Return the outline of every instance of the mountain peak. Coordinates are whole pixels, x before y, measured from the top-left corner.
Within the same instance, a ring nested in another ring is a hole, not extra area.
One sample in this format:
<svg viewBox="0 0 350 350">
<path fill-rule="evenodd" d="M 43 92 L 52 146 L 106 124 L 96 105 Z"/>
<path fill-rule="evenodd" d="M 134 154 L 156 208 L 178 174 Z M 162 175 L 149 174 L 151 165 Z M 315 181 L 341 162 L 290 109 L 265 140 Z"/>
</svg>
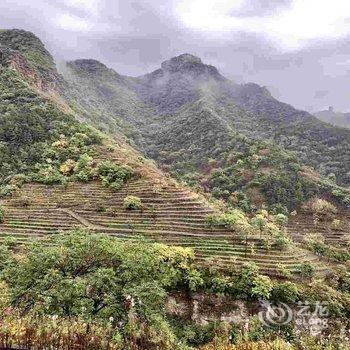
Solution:
<svg viewBox="0 0 350 350">
<path fill-rule="evenodd" d="M 31 32 L 19 29 L 10 29 L 8 30 L 0 30 L 0 44 L 13 50 L 18 51 L 22 53 L 31 52 L 38 52 L 52 60 L 52 56 L 46 49 L 43 43 L 36 35 Z"/>
<path fill-rule="evenodd" d="M 177 56 L 165 61 L 161 64 L 162 69 L 166 70 L 170 70 L 174 68 L 177 68 L 184 65 L 190 65 L 203 64 L 201 59 L 198 57 L 191 54 L 185 53 L 178 56 Z"/>
<path fill-rule="evenodd" d="M 100 62 L 100 61 L 93 59 L 78 59 L 67 63 L 70 65 L 70 66 L 78 70 L 80 70 L 88 72 L 92 74 L 96 74 L 98 72 L 104 71 L 108 70 L 107 66 Z"/>
<path fill-rule="evenodd" d="M 204 64 L 200 58 L 189 53 L 185 53 L 165 61 L 161 65 L 161 70 L 172 73 L 185 73 L 197 76 L 200 75 L 208 75 L 222 78 L 216 67 L 209 65 Z"/>
</svg>

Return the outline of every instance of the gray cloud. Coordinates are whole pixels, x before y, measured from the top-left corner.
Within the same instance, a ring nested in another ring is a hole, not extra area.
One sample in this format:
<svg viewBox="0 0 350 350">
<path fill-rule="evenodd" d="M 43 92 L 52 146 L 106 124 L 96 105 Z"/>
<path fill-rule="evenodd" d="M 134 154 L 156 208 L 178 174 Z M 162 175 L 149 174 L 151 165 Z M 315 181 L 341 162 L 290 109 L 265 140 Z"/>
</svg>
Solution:
<svg viewBox="0 0 350 350">
<path fill-rule="evenodd" d="M 298 107 L 318 110 L 333 104 L 339 110 L 350 110 L 349 72 L 350 64 L 345 56 L 350 54 L 350 36 L 332 40 L 312 40 L 308 45 L 293 51 L 283 51 L 263 33 L 256 34 L 239 31 L 224 32 L 218 36 L 214 36 L 209 33 L 184 27 L 173 11 L 172 0 L 125 1 L 109 0 L 98 0 L 96 8 L 82 7 L 64 0 L 1 0 L 0 5 L 0 28 L 20 28 L 32 31 L 39 36 L 58 60 L 70 60 L 80 58 L 96 58 L 122 74 L 139 75 L 159 67 L 160 63 L 172 56 L 186 52 L 200 56 L 205 62 L 217 66 L 223 74 L 239 82 L 253 81 L 269 87 L 275 96 Z M 286 10 L 291 6 L 292 0 L 276 0 L 267 2 L 262 0 L 253 0 L 231 15 L 242 17 L 259 16 L 268 19 L 270 15 Z M 59 25 L 56 19 L 63 15 L 72 17 L 89 25 L 87 29 L 80 30 Z"/>
</svg>

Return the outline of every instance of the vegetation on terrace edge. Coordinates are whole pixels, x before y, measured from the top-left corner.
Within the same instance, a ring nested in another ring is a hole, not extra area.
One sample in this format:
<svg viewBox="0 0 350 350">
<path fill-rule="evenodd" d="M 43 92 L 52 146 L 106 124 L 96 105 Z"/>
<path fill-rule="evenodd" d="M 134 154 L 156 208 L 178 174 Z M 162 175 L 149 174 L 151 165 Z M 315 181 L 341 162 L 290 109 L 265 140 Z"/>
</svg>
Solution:
<svg viewBox="0 0 350 350">
<path fill-rule="evenodd" d="M 240 349 L 246 341 L 251 347 L 271 343 L 287 346 L 286 342 L 292 343 L 296 350 L 314 343 L 314 350 L 323 348 L 311 336 L 301 339 L 292 327 L 267 328 L 253 318 L 249 322 L 249 330 L 244 330 L 241 325 L 216 322 L 200 326 L 165 312 L 167 296 L 173 291 L 213 293 L 251 302 L 262 299 L 296 304 L 300 300 L 308 300 L 313 306 L 319 301 L 327 301 L 331 320 L 342 320 L 343 326 L 350 321 L 350 273 L 340 270 L 330 277 L 326 284 L 316 281 L 301 283 L 274 281 L 260 273 L 255 264 L 249 263 L 234 271 L 222 272 L 211 265 L 200 269 L 193 264 L 194 256 L 192 249 L 166 246 L 162 244 L 150 244 L 145 241 L 125 242 L 106 236 L 79 230 L 65 235 L 48 237 L 45 246 L 39 241 L 20 251 L 5 245 L 0 246 L 1 258 L 0 272 L 1 284 L 1 307 L 0 344 L 15 346 L 25 346 L 33 340 L 39 349 L 56 345 L 65 350 L 74 341 L 88 349 L 172 349 L 187 349 L 203 346 L 207 349 L 216 348 L 216 344 L 222 343 L 223 349 Z M 335 349 L 336 335 L 330 341 L 328 337 L 329 349 Z M 335 333 L 339 324 L 335 323 L 332 329 Z"/>
</svg>

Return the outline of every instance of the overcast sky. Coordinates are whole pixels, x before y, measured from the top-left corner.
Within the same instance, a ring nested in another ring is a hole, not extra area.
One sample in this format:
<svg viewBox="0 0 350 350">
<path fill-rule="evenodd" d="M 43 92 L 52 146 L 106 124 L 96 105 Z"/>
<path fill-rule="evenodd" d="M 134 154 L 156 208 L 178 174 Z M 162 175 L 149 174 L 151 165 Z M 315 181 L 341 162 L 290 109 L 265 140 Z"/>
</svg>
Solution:
<svg viewBox="0 0 350 350">
<path fill-rule="evenodd" d="M 204 62 L 217 66 L 222 73 L 237 82 L 255 82 L 268 87 L 274 96 L 299 108 L 316 111 L 332 105 L 338 110 L 350 111 L 350 0 L 142 0 L 0 0 L 0 28 L 20 28 L 32 31 L 39 36 L 58 61 L 82 58 L 96 58 L 122 74 L 139 75 L 158 68 L 161 62 L 173 56 L 186 52 L 200 56 Z"/>
</svg>

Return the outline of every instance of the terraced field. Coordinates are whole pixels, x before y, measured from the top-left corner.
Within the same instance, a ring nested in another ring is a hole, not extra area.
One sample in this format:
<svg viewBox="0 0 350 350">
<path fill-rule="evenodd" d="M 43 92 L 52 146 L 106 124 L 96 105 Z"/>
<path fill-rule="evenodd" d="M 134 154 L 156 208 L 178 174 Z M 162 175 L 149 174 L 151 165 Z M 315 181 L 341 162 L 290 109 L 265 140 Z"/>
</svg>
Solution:
<svg viewBox="0 0 350 350">
<path fill-rule="evenodd" d="M 327 221 L 323 221 L 313 220 L 311 215 L 301 213 L 294 217 L 291 217 L 287 226 L 288 231 L 291 233 L 296 241 L 302 242 L 306 235 L 312 233 L 318 234 L 324 237 L 326 243 L 338 246 L 342 246 L 349 241 L 350 237 L 350 213 L 343 211 L 339 214 L 339 217 L 343 223 L 341 229 L 335 230 L 331 228 L 331 222 Z"/>
<path fill-rule="evenodd" d="M 278 273 L 278 266 L 282 265 L 291 270 L 295 269 L 298 264 L 313 261 L 319 265 L 320 271 L 323 267 L 314 255 L 295 246 L 286 251 L 272 248 L 266 251 L 258 238 L 250 237 L 248 242 L 243 242 L 237 233 L 225 228 L 208 227 L 206 223 L 207 216 L 214 213 L 213 209 L 197 195 L 171 182 L 161 181 L 157 175 L 134 181 L 126 185 L 119 192 L 114 192 L 102 186 L 100 182 L 70 184 L 67 188 L 60 186 L 47 186 L 36 184 L 26 185 L 14 196 L 3 203 L 6 210 L 5 222 L 0 225 L 0 238 L 16 237 L 22 244 L 33 238 L 65 231 L 78 226 L 82 226 L 96 232 L 101 232 L 124 239 L 138 239 L 142 237 L 154 241 L 194 248 L 198 262 L 203 263 L 208 259 L 213 258 L 219 267 L 226 267 L 233 264 L 238 265 L 248 261 L 255 261 L 264 273 L 274 275 Z M 142 200 L 143 210 L 127 210 L 123 208 L 123 200 L 128 195 L 138 196 Z"/>
</svg>

